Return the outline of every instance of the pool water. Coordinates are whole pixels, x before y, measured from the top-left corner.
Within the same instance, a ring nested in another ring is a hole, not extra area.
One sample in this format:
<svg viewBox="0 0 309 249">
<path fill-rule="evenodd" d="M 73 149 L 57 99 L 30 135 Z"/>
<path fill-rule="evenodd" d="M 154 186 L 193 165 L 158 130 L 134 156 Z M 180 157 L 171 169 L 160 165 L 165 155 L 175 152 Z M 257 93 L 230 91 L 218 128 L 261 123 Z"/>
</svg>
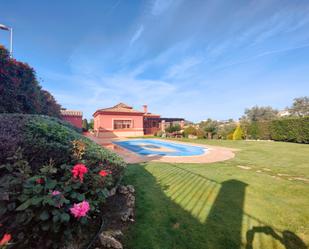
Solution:
<svg viewBox="0 0 309 249">
<path fill-rule="evenodd" d="M 131 140 L 119 141 L 112 142 L 124 148 L 139 154 L 139 155 L 146 156 L 156 155 L 165 156 L 193 156 L 200 155 L 204 154 L 207 150 L 206 148 L 197 146 L 175 143 L 168 141 L 164 141 L 152 139 L 129 139 Z"/>
</svg>

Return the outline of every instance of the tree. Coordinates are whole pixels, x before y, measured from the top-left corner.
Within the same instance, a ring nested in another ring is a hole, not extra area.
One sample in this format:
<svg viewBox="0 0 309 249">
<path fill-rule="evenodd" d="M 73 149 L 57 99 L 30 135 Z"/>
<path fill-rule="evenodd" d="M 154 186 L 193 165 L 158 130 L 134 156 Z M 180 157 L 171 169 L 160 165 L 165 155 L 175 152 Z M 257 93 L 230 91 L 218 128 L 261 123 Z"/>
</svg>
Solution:
<svg viewBox="0 0 309 249">
<path fill-rule="evenodd" d="M 60 105 L 57 104 L 53 96 L 48 92 L 42 89 L 37 80 L 34 69 L 27 64 L 11 59 L 8 52 L 4 47 L 0 46 L 0 96 L 1 94 L 0 103 L 0 113 L 15 113 L 38 114 L 60 117 Z"/>
<path fill-rule="evenodd" d="M 227 123 L 221 124 L 218 126 L 218 129 L 217 134 L 219 139 L 227 139 L 229 134 L 233 134 L 234 130 L 235 132 L 236 127 L 237 127 L 235 122 L 232 120 Z"/>
<path fill-rule="evenodd" d="M 263 107 L 255 106 L 254 107 L 245 109 L 245 115 L 241 118 L 251 122 L 254 121 L 263 121 L 276 119 L 278 112 L 278 110 L 271 108 L 273 107 L 267 106 Z"/>
<path fill-rule="evenodd" d="M 41 99 L 42 105 L 42 113 L 46 115 L 51 116 L 60 117 L 60 111 L 59 111 L 61 107 L 56 101 L 54 97 L 47 91 L 46 90 L 42 90 L 42 101 Z"/>
<path fill-rule="evenodd" d="M 290 109 L 291 114 L 295 116 L 302 117 L 309 116 L 309 97 L 298 97 L 300 98 L 295 98 L 292 107 Z"/>
<path fill-rule="evenodd" d="M 207 133 L 208 139 L 212 139 L 213 135 L 215 135 L 217 133 L 218 129 L 218 125 L 219 125 L 217 121 L 210 119 L 205 120 L 207 121 L 202 121 L 199 125 L 199 127 L 205 131 Z"/>
<path fill-rule="evenodd" d="M 83 119 L 82 126 L 83 131 L 88 131 L 89 128 L 87 119 Z"/>
<path fill-rule="evenodd" d="M 235 130 L 233 134 L 233 140 L 241 140 L 243 139 L 243 135 L 244 135 L 243 131 L 240 125 L 238 125 Z"/>
<path fill-rule="evenodd" d="M 164 130 L 169 133 L 171 133 L 176 132 L 181 130 L 181 128 L 179 124 L 175 124 L 175 125 L 172 124 Z"/>
<path fill-rule="evenodd" d="M 90 119 L 89 123 L 88 124 L 88 129 L 89 129 L 93 130 L 94 128 L 94 119 Z"/>
</svg>

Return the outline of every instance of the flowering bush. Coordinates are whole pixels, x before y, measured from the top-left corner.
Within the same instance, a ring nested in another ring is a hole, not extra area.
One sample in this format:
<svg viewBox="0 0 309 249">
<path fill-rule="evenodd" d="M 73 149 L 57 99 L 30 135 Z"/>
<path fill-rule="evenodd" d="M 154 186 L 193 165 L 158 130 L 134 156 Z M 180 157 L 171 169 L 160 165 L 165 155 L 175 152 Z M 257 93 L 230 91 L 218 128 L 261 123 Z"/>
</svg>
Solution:
<svg viewBox="0 0 309 249">
<path fill-rule="evenodd" d="M 111 188 L 115 185 L 123 168 L 118 165 L 112 164 L 106 160 L 100 160 L 100 157 L 93 155 L 86 158 L 84 150 L 82 157 L 73 146 L 70 160 L 65 164 L 57 165 L 52 161 L 38 169 L 31 167 L 28 161 L 24 160 L 20 151 L 4 165 L 1 166 L 6 172 L 0 182 L 0 187 L 1 193 L 8 193 L 5 202 L 1 202 L 0 209 L 0 222 L 4 224 L 5 229 L 8 229 L 13 232 L 12 242 L 16 243 L 16 248 L 49 248 L 54 247 L 58 248 L 66 242 L 77 238 L 82 239 L 83 235 L 83 231 L 88 231 L 90 226 L 100 215 L 101 208 Z M 86 152 L 90 147 L 84 144 Z M 0 235 L 2 231 L 0 226 Z"/>
</svg>

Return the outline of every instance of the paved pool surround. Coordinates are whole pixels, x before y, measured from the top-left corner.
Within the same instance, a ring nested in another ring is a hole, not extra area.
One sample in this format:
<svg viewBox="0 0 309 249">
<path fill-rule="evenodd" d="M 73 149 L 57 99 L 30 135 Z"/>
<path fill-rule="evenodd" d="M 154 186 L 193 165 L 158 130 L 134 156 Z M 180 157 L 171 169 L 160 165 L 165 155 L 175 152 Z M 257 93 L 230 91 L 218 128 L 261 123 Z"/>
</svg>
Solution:
<svg viewBox="0 0 309 249">
<path fill-rule="evenodd" d="M 163 162 L 178 163 L 210 163 L 228 160 L 234 158 L 236 149 L 229 148 L 216 146 L 204 145 L 200 144 L 177 141 L 173 141 L 165 139 L 145 139 L 145 141 L 148 140 L 167 142 L 173 144 L 197 147 L 203 149 L 205 153 L 198 155 L 161 155 L 163 153 L 143 155 L 141 152 L 140 154 L 122 146 L 121 147 L 121 142 L 128 141 L 132 139 L 108 139 L 98 138 L 88 133 L 84 135 L 86 136 L 103 147 L 104 147 L 115 152 L 119 155 L 128 163 L 139 163 L 151 161 Z M 147 149 L 147 145 L 148 144 L 144 143 L 143 149 L 160 150 L 162 149 L 162 146 L 157 146 L 157 148 L 152 147 L 153 143 Z M 173 150 L 165 147 L 163 150 L 165 153 Z"/>
</svg>

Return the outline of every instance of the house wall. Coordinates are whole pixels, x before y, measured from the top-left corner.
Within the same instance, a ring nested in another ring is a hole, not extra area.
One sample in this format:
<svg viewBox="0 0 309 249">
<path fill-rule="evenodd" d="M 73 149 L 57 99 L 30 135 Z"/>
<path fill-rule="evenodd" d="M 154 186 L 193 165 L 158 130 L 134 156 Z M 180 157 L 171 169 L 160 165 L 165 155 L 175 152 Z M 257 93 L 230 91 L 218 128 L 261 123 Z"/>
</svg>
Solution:
<svg viewBox="0 0 309 249">
<path fill-rule="evenodd" d="M 133 115 L 127 114 L 129 115 L 119 114 L 99 114 L 94 117 L 94 130 L 96 135 L 100 137 L 121 137 L 140 136 L 144 135 L 143 128 L 143 116 L 141 115 Z M 132 120 L 132 127 L 129 129 L 121 129 L 114 130 L 113 127 L 113 121 L 115 120 Z"/>
<path fill-rule="evenodd" d="M 82 116 L 72 116 L 62 115 L 62 119 L 70 123 L 74 126 L 78 128 L 82 129 Z"/>
</svg>

